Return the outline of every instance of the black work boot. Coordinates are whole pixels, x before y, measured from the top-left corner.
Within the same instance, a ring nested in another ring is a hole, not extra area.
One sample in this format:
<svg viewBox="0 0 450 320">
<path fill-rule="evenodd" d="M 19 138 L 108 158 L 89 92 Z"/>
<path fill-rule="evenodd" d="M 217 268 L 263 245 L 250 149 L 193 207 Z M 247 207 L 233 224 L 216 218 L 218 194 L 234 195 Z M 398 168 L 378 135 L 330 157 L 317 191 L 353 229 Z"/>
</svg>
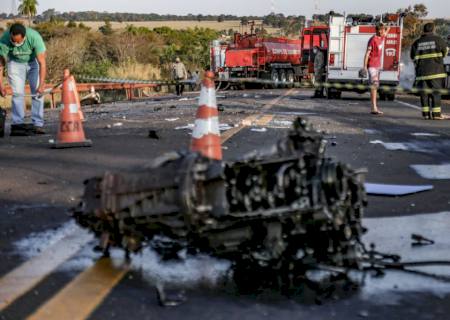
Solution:
<svg viewBox="0 0 450 320">
<path fill-rule="evenodd" d="M 41 135 L 46 134 L 46 132 L 44 128 L 43 127 L 33 126 L 32 131 L 34 134 Z"/>
<path fill-rule="evenodd" d="M 32 130 L 32 126 L 29 124 L 13 124 L 12 123 L 11 128 L 10 136 L 30 136 L 34 135 L 34 132 Z"/>
<path fill-rule="evenodd" d="M 432 110 L 432 119 L 435 120 L 440 120 L 444 119 L 441 114 L 441 107 L 433 107 Z"/>
<path fill-rule="evenodd" d="M 431 117 L 430 108 L 426 106 L 425 106 L 423 107 L 422 108 L 422 114 L 423 118 L 427 120 L 431 119 Z"/>
</svg>

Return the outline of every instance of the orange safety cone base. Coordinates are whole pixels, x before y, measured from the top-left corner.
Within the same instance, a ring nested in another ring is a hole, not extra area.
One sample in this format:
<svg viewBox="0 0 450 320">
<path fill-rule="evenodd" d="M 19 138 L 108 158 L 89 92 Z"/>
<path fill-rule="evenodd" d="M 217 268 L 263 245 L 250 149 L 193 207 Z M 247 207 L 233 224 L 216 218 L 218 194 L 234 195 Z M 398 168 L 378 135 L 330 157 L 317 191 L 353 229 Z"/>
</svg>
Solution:
<svg viewBox="0 0 450 320">
<path fill-rule="evenodd" d="M 91 140 L 87 139 L 87 140 L 80 142 L 60 142 L 58 141 L 51 143 L 51 148 L 54 149 L 74 148 L 79 147 L 92 147 L 93 144 Z"/>
</svg>

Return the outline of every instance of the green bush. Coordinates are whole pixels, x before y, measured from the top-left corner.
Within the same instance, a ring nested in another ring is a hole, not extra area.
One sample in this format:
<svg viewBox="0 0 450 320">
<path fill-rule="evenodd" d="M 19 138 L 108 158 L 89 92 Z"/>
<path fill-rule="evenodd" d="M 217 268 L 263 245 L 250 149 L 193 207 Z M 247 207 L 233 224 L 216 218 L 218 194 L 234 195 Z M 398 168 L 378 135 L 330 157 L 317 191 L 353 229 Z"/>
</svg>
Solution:
<svg viewBox="0 0 450 320">
<path fill-rule="evenodd" d="M 89 61 L 82 64 L 73 70 L 73 71 L 76 75 L 80 75 L 92 77 L 106 77 L 108 76 L 108 72 L 112 65 L 112 63 L 108 60 L 105 60 L 101 61 Z"/>
</svg>

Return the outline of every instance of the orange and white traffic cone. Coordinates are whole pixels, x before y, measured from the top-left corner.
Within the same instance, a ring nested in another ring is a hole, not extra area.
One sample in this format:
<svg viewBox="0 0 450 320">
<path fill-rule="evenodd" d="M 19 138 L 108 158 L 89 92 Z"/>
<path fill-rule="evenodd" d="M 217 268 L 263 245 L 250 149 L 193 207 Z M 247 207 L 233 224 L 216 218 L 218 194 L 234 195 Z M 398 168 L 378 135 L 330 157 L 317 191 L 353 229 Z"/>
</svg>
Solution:
<svg viewBox="0 0 450 320">
<path fill-rule="evenodd" d="M 199 106 L 196 117 L 194 130 L 192 135 L 191 150 L 199 153 L 208 158 L 215 160 L 222 160 L 222 151 L 219 127 L 219 120 L 218 118 L 219 114 L 217 106 L 215 88 L 214 73 L 210 72 L 206 72 L 201 89 L 199 101 Z"/>
<path fill-rule="evenodd" d="M 64 107 L 60 114 L 60 125 L 59 127 L 56 141 L 51 144 L 52 148 L 60 149 L 61 148 L 84 147 L 88 147 L 92 146 L 92 141 L 86 139 L 81 121 L 75 93 L 76 91 L 76 86 L 74 81 L 72 81 L 69 70 L 65 68 L 64 73 L 64 79 L 62 91 L 62 99 Z"/>
</svg>

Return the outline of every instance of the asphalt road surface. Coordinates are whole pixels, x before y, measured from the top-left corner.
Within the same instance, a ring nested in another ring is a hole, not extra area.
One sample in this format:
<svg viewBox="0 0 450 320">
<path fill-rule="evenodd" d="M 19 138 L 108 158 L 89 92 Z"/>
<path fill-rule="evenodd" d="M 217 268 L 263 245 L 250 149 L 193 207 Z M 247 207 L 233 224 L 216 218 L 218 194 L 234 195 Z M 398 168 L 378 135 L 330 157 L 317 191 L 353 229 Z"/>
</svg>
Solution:
<svg viewBox="0 0 450 320">
<path fill-rule="evenodd" d="M 152 159 L 168 151 L 188 148 L 190 140 L 189 124 L 194 122 L 198 94 L 192 93 L 181 99 L 168 95 L 131 103 L 104 104 L 85 108 L 85 133 L 95 143 L 92 148 L 52 150 L 47 142 L 55 136 L 59 113 L 52 111 L 46 112 L 48 135 L 29 137 L 6 137 L 0 140 L 0 319 L 272 319 L 450 319 L 450 267 L 434 267 L 418 269 L 413 272 L 389 271 L 383 276 L 354 273 L 355 281 L 360 285 L 349 288 L 337 288 L 330 296 L 317 298 L 311 293 L 287 296 L 269 291 L 251 295 L 239 293 L 233 285 L 222 280 L 230 264 L 207 257 L 189 257 L 183 262 L 163 263 L 149 249 L 133 257 L 130 266 L 124 263 L 122 251 L 112 251 L 112 259 L 102 259 L 92 249 L 97 241 L 73 222 L 67 212 L 79 202 L 85 179 L 110 171 L 145 165 Z M 450 121 L 422 121 L 418 99 L 412 96 L 402 96 L 392 102 L 379 102 L 384 116 L 370 116 L 368 96 L 344 93 L 342 100 L 311 99 L 312 92 L 307 90 L 279 90 L 230 91 L 218 93 L 218 103 L 223 109 L 220 116 L 225 141 L 223 148 L 225 159 L 237 159 L 246 154 L 274 143 L 286 133 L 292 121 L 299 116 L 304 117 L 326 136 L 328 143 L 327 154 L 355 167 L 368 169 L 366 180 L 374 183 L 412 185 L 433 185 L 434 190 L 402 197 L 370 196 L 363 224 L 369 229 L 365 239 L 367 243 L 375 243 L 380 251 L 398 253 L 406 260 L 450 260 L 450 168 L 445 165 L 450 163 Z M 155 286 L 160 283 L 174 283 L 186 289 L 187 302 L 172 308 L 160 307 L 157 302 Z M 434 246 L 411 247 L 411 233 L 421 234 L 434 240 Z M 149 139 L 148 130 L 156 130 L 159 139 Z M 450 112 L 448 100 L 443 106 L 444 112 Z"/>
</svg>

